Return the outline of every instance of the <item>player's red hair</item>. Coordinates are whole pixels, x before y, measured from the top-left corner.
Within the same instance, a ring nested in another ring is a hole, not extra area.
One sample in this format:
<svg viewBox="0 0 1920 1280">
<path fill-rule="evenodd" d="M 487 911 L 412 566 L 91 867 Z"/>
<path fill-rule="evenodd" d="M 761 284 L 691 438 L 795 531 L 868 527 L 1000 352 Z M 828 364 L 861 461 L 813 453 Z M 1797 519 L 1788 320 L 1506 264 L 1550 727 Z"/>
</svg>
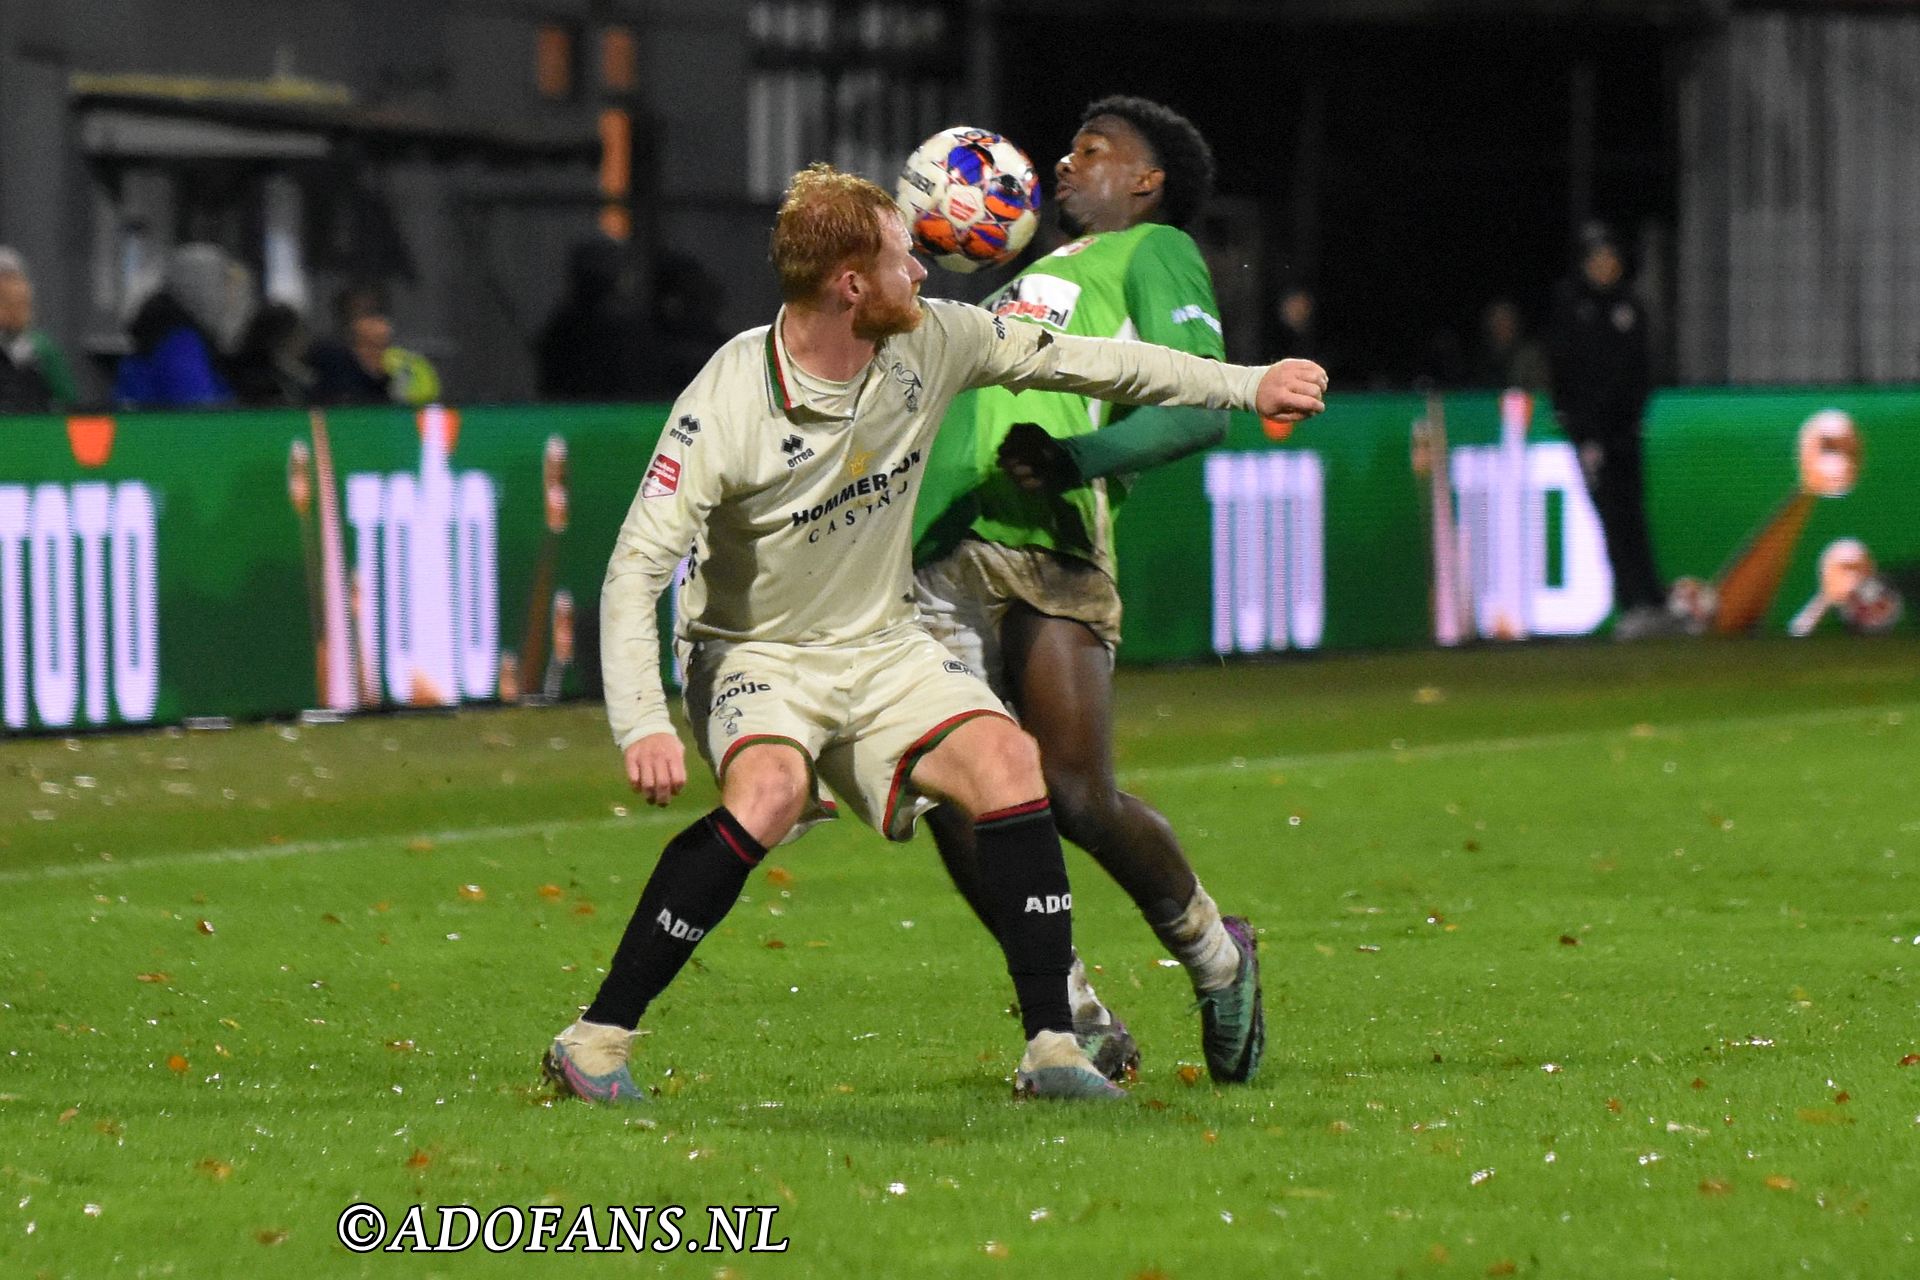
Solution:
<svg viewBox="0 0 1920 1280">
<path fill-rule="evenodd" d="M 813 299 L 832 273 L 846 264 L 859 271 L 870 268 L 882 250 L 882 217 L 899 217 L 892 197 L 874 183 L 816 162 L 794 175 L 778 213 L 771 241 L 771 258 L 779 277 L 782 299 L 790 303 Z"/>
</svg>

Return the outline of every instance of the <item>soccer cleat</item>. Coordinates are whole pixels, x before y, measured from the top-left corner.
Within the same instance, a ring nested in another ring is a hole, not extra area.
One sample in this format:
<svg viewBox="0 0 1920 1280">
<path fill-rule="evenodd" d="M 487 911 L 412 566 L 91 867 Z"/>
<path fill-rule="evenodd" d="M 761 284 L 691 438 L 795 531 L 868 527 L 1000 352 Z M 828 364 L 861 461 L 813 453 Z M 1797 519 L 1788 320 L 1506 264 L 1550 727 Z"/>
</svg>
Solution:
<svg viewBox="0 0 1920 1280">
<path fill-rule="evenodd" d="M 1199 994 L 1197 1006 L 1202 1015 L 1204 1056 L 1212 1079 L 1221 1083 L 1243 1083 L 1251 1080 L 1257 1072 L 1264 1049 L 1264 1015 L 1256 939 L 1248 920 L 1228 915 L 1220 921 L 1240 952 L 1240 964 L 1234 980 L 1225 987 Z"/>
<path fill-rule="evenodd" d="M 1127 1095 L 1097 1070 L 1071 1034 L 1041 1031 L 1030 1042 L 1016 1072 L 1015 1094 L 1018 1099 L 1111 1100 L 1124 1099 Z"/>
<path fill-rule="evenodd" d="M 568 1040 L 568 1033 L 562 1033 L 547 1050 L 542 1061 L 543 1074 L 564 1094 L 569 1094 L 587 1102 L 614 1106 L 644 1104 L 647 1100 L 646 1095 L 633 1079 L 623 1056 L 604 1071 L 595 1075 L 584 1069 L 578 1060 L 581 1046 Z"/>
<path fill-rule="evenodd" d="M 1075 1039 L 1083 1052 L 1101 1074 L 1110 1081 L 1132 1080 L 1137 1078 L 1141 1059 L 1139 1047 L 1123 1022 L 1109 1013 L 1107 1022 L 1076 1021 L 1074 1029 Z"/>
</svg>

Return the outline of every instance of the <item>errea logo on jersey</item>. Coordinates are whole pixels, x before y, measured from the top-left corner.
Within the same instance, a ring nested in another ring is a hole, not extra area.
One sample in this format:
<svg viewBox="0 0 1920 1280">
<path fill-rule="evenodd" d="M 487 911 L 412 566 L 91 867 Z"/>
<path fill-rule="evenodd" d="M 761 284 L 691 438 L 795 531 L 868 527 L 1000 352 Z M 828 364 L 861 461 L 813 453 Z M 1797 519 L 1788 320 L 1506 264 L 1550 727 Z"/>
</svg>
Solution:
<svg viewBox="0 0 1920 1280">
<path fill-rule="evenodd" d="M 816 456 L 815 450 L 810 447 L 803 438 L 796 434 L 790 434 L 780 442 L 780 449 L 785 458 L 787 468 L 792 471 L 804 462 Z"/>
<path fill-rule="evenodd" d="M 1170 316 L 1171 322 L 1177 325 L 1196 320 L 1201 321 L 1217 334 L 1223 334 L 1223 329 L 1220 321 L 1198 304 L 1191 304 L 1173 310 Z"/>
</svg>

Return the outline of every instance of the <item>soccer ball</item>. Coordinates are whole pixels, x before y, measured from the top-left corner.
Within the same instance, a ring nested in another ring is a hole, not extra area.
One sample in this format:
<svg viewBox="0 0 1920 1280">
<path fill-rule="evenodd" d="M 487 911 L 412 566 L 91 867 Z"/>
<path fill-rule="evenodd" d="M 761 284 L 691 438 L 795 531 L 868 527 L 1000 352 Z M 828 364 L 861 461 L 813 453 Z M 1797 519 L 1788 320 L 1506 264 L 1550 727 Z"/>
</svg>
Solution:
<svg viewBox="0 0 1920 1280">
<path fill-rule="evenodd" d="M 976 128 L 956 127 L 941 131 L 920 145 L 904 163 L 896 188 L 896 200 L 917 246 L 951 271 L 970 272 L 1011 259 L 1028 244 L 1037 228 L 1040 187 L 1033 163 L 1019 147 L 1000 135 Z"/>
</svg>

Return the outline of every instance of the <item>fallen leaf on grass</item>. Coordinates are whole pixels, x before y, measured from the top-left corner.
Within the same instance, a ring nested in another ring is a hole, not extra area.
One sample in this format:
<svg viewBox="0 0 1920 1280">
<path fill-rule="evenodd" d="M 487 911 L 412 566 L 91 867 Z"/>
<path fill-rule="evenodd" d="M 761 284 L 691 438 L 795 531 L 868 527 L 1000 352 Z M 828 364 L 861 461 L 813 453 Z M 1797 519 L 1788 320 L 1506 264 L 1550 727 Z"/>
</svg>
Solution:
<svg viewBox="0 0 1920 1280">
<path fill-rule="evenodd" d="M 1850 1125 L 1855 1122 L 1851 1116 L 1829 1107 L 1805 1107 L 1797 1109 L 1797 1116 L 1804 1123 L 1816 1125 Z"/>
<path fill-rule="evenodd" d="M 1851 1101 L 1851 1096 L 1848 1091 L 1842 1090 L 1834 1095 L 1834 1102 L 1839 1105 L 1843 1105 Z"/>
<path fill-rule="evenodd" d="M 592 902 L 582 901 L 573 906 L 572 913 L 577 916 L 592 916 L 596 914 L 596 908 Z"/>
<path fill-rule="evenodd" d="M 1343 1135 L 1353 1132 L 1354 1127 L 1350 1122 L 1343 1120 L 1335 1120 L 1326 1125 L 1326 1131 L 1333 1135 Z"/>
<path fill-rule="evenodd" d="M 189 1068 L 189 1062 L 187 1058 L 179 1054 L 173 1054 L 168 1057 L 166 1064 L 169 1070 L 177 1074 L 184 1074 Z"/>
<path fill-rule="evenodd" d="M 1003 1243 L 998 1241 L 990 1240 L 983 1243 L 981 1247 L 982 1251 L 987 1257 L 999 1260 L 1005 1260 L 1009 1255 L 1009 1248 Z"/>
<path fill-rule="evenodd" d="M 60 1113 L 57 1119 L 57 1124 L 64 1125 L 68 1123 L 79 1114 L 79 1107 L 71 1107 Z"/>
<path fill-rule="evenodd" d="M 432 851 L 435 846 L 433 841 L 425 838 L 419 838 L 409 842 L 406 847 L 409 852 L 423 853 Z"/>
<path fill-rule="evenodd" d="M 551 901 L 556 900 L 563 896 L 564 891 L 557 885 L 549 883 L 540 885 L 537 891 L 541 898 Z"/>
<path fill-rule="evenodd" d="M 1201 1074 L 1200 1068 L 1192 1064 L 1182 1064 L 1177 1070 L 1176 1074 L 1183 1084 L 1191 1087 L 1197 1083 Z"/>
<path fill-rule="evenodd" d="M 1691 1081 L 1690 1087 L 1696 1090 L 1701 1090 L 1706 1088 L 1707 1084 L 1703 1078 L 1697 1077 Z"/>
<path fill-rule="evenodd" d="M 416 1148 L 404 1163 L 407 1168 L 418 1170 L 428 1168 L 432 1163 L 432 1156 L 424 1150 Z"/>
<path fill-rule="evenodd" d="M 1489 1265 L 1485 1274 L 1490 1277 L 1501 1277 L 1514 1275 L 1517 1271 L 1517 1265 L 1514 1260 L 1502 1258 Z"/>
<path fill-rule="evenodd" d="M 230 1163 L 213 1157 L 206 1157 L 197 1162 L 195 1167 L 198 1172 L 215 1182 L 225 1182 L 234 1170 Z"/>
<path fill-rule="evenodd" d="M 397 1039 L 386 1042 L 386 1046 L 390 1051 L 402 1053 L 415 1051 L 416 1045 L 414 1039 Z"/>
<path fill-rule="evenodd" d="M 1449 1262 L 1451 1257 L 1450 1252 L 1444 1244 L 1434 1243 L 1427 1251 L 1426 1258 L 1429 1263 L 1436 1265 L 1443 1265 Z"/>
<path fill-rule="evenodd" d="M 255 1237 L 259 1244 L 269 1247 L 277 1246 L 285 1242 L 288 1238 L 288 1232 L 283 1229 L 270 1228 L 257 1231 Z"/>
<path fill-rule="evenodd" d="M 1573 935 L 1567 934 L 1563 934 L 1559 936 L 1559 942 L 1561 946 L 1576 947 L 1581 945 L 1581 940 Z"/>
<path fill-rule="evenodd" d="M 787 944 L 782 940 L 778 938 L 769 938 L 763 944 L 765 949 L 775 950 L 786 949 Z"/>
<path fill-rule="evenodd" d="M 476 884 L 462 884 L 457 891 L 457 896 L 462 900 L 472 902 L 484 901 L 487 895 L 484 889 Z"/>
<path fill-rule="evenodd" d="M 1606 1108 L 1611 1113 L 1617 1115 L 1623 1113 L 1623 1104 L 1621 1100 L 1616 1097 L 1611 1097 L 1606 1100 Z"/>
<path fill-rule="evenodd" d="M 135 975 L 138 982 L 150 984 L 166 984 L 172 981 L 170 974 L 163 972 L 157 972 L 142 973 Z"/>
<path fill-rule="evenodd" d="M 796 879 L 789 870 L 782 866 L 772 866 L 766 871 L 765 877 L 768 882 L 778 888 L 790 887 Z"/>
<path fill-rule="evenodd" d="M 1203 1131 L 1202 1138 L 1203 1142 L 1210 1145 L 1216 1144 L 1218 1140 L 1218 1135 L 1216 1131 L 1211 1130 Z"/>
<path fill-rule="evenodd" d="M 199 919 L 196 925 L 196 929 L 200 934 L 210 936 L 215 933 L 215 926 L 209 921 L 205 919 Z"/>
<path fill-rule="evenodd" d="M 1901 1067 L 1908 1067 L 1920 1065 L 1920 1053 L 1910 1053 L 1903 1056 L 1897 1064 Z"/>
<path fill-rule="evenodd" d="M 1722 1196 L 1730 1194 L 1733 1186 L 1725 1180 L 1713 1178 L 1702 1179 L 1699 1185 L 1699 1191 L 1702 1195 L 1713 1196 Z"/>
<path fill-rule="evenodd" d="M 1791 1191 L 1796 1189 L 1797 1183 L 1791 1178 L 1784 1175 L 1775 1174 L 1767 1176 L 1764 1181 L 1767 1188 L 1778 1191 Z"/>
<path fill-rule="evenodd" d="M 343 924 L 342 919 L 336 914 L 332 912 L 325 912 L 320 918 L 320 922 L 335 925 L 339 925 Z"/>
</svg>

